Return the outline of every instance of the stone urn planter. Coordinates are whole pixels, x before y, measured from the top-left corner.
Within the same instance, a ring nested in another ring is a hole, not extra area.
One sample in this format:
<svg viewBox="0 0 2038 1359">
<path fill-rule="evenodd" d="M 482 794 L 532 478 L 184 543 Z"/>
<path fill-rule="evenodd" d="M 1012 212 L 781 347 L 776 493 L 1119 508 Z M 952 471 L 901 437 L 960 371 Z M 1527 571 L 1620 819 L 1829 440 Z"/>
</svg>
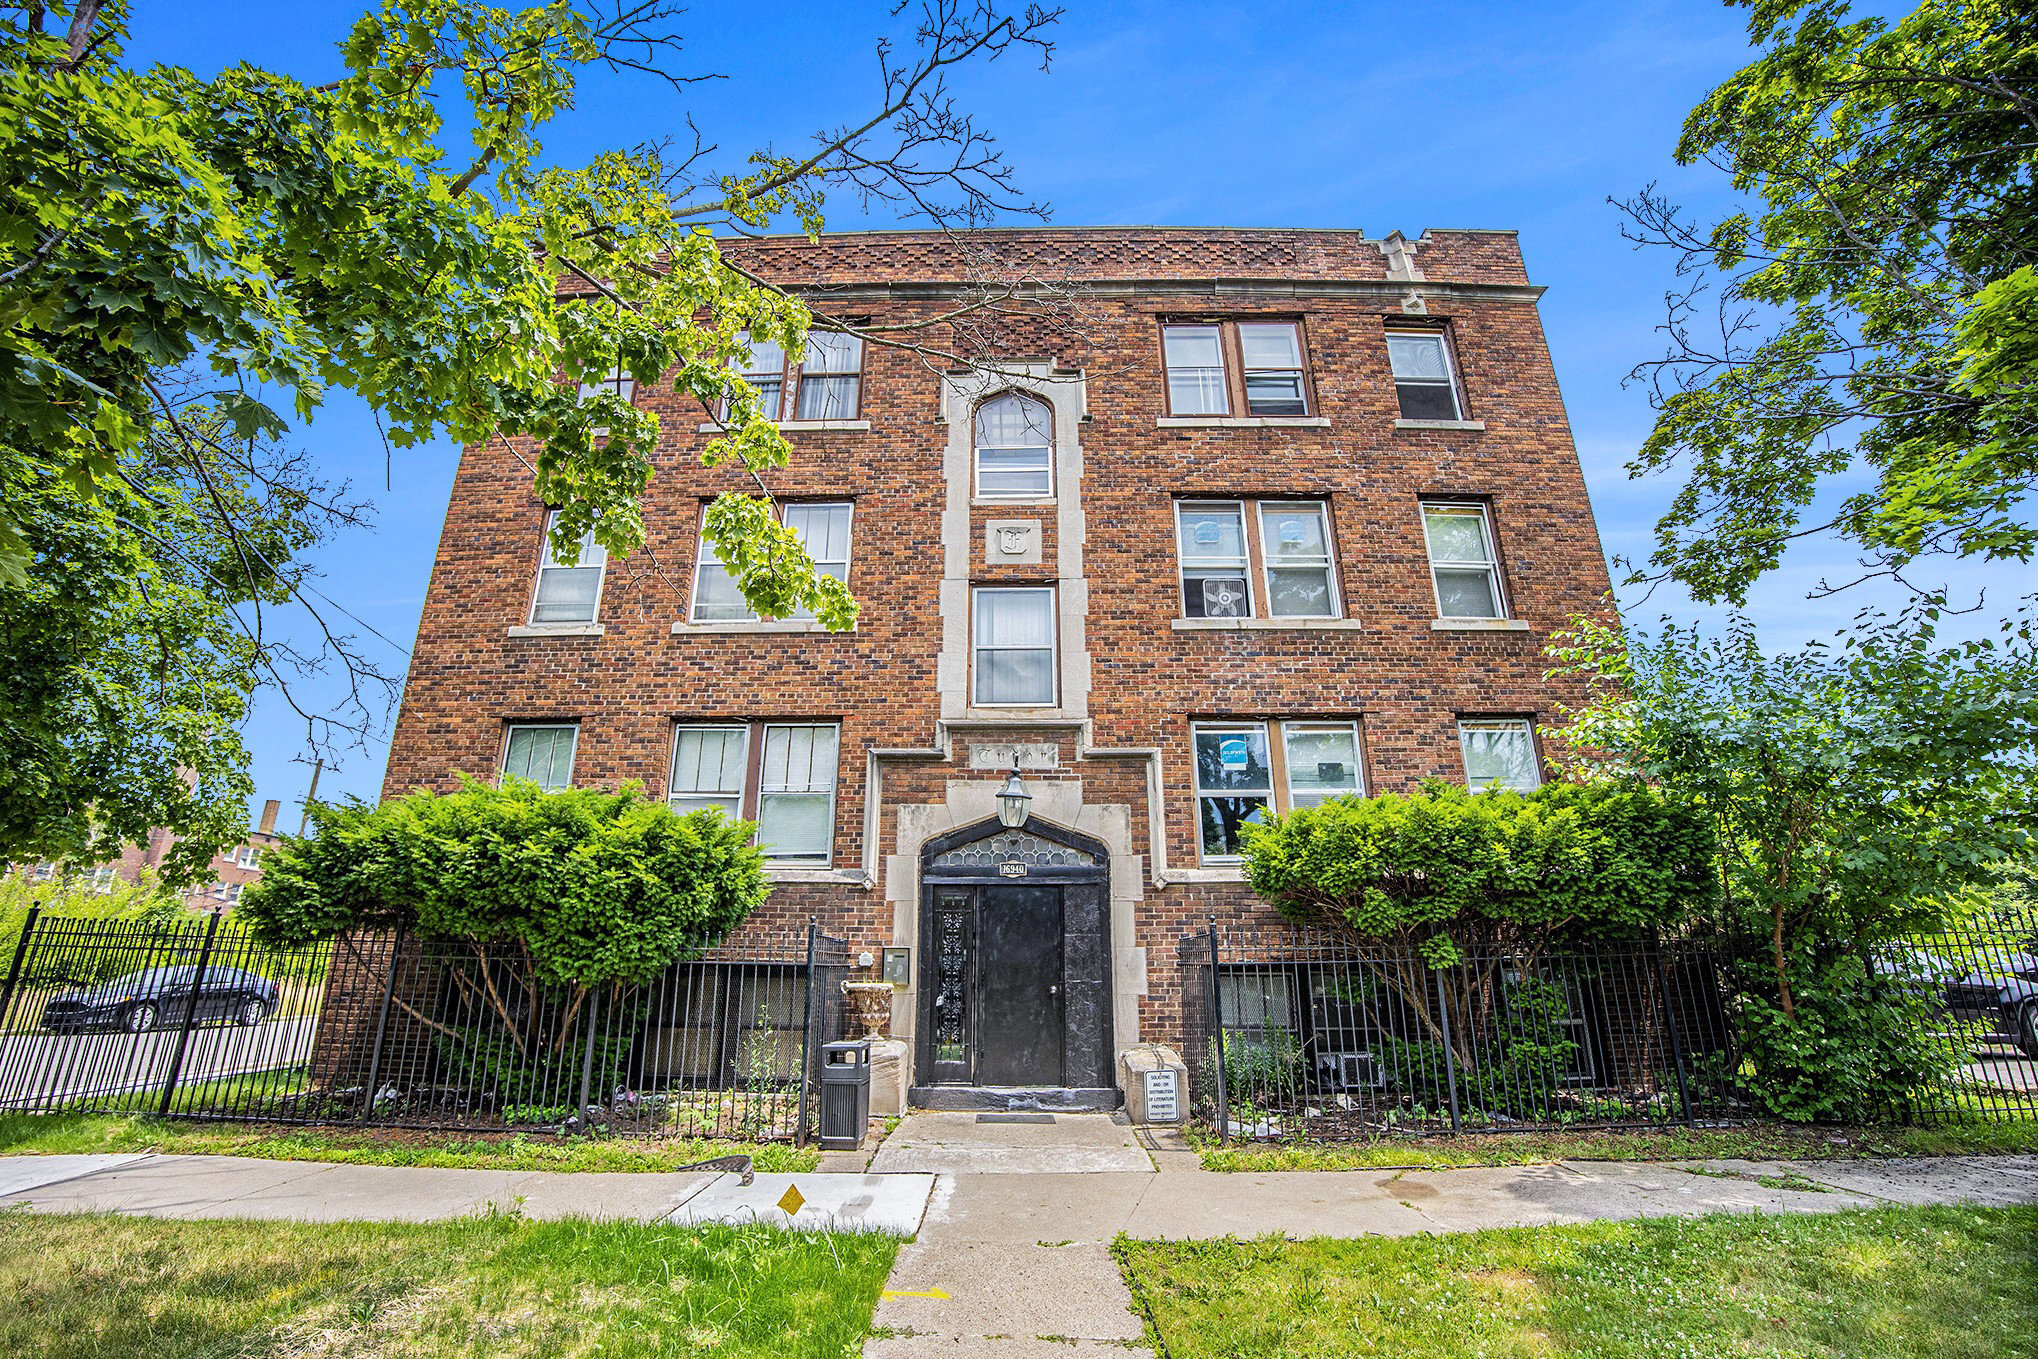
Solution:
<svg viewBox="0 0 2038 1359">
<path fill-rule="evenodd" d="M 848 999 L 853 1019 L 861 1029 L 860 1038 L 877 1038 L 886 1036 L 889 1024 L 894 987 L 892 983 L 883 981 L 844 981 L 840 987 Z"/>
</svg>

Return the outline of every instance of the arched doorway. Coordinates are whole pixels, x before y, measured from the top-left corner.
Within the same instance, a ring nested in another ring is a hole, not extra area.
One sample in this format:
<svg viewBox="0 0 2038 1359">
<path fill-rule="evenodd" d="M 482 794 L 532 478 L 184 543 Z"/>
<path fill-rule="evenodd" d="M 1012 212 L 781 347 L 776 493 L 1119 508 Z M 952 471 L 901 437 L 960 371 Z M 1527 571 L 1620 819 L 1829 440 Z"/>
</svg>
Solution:
<svg viewBox="0 0 2038 1359">
<path fill-rule="evenodd" d="M 1111 1011 L 1107 849 L 1099 840 L 1038 820 L 1014 831 L 992 818 L 930 840 L 922 847 L 920 955 L 922 959 L 915 1092 L 918 1103 L 969 1103 L 968 1089 L 1059 1091 L 1091 1103 L 1116 1103 Z"/>
</svg>

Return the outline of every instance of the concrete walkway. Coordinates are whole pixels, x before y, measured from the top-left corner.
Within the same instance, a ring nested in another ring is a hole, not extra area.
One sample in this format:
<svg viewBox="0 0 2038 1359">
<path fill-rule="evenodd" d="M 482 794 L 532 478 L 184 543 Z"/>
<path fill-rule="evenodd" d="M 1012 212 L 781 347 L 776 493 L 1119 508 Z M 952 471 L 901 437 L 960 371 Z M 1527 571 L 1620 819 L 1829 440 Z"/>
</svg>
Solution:
<svg viewBox="0 0 2038 1359">
<path fill-rule="evenodd" d="M 1220 1174 L 1203 1171 L 1177 1135 L 1143 1133 L 1103 1115 L 988 1115 L 925 1112 L 905 1119 L 870 1160 L 833 1154 L 826 1170 L 796 1175 L 758 1175 L 747 1188 L 735 1176 L 703 1172 L 579 1174 L 388 1167 L 192 1156 L 0 1157 L 0 1212 L 15 1204 L 45 1211 L 115 1211 L 183 1218 L 432 1220 L 497 1210 L 541 1218 L 584 1216 L 647 1222 L 763 1222 L 796 1229 L 880 1230 L 915 1238 L 902 1249 L 879 1307 L 866 1359 L 977 1355 L 998 1359 L 1047 1359 L 1140 1353 L 1140 1325 L 1106 1245 L 1119 1233 L 1158 1239 L 1395 1235 L 1729 1211 L 1807 1212 L 1901 1203 L 2038 1204 L 2038 1156 L 1869 1161 L 1649 1163 L 1565 1162 L 1539 1166 L 1445 1170 Z M 790 1214 L 781 1206 L 794 1186 L 805 1201 Z"/>
<path fill-rule="evenodd" d="M 1177 1135 L 1142 1138 L 1103 1115 L 1057 1115 L 1055 1123 L 975 1122 L 973 1114 L 926 1113 L 909 1116 L 875 1155 L 873 1170 L 893 1166 L 939 1175 L 921 1234 L 901 1251 L 875 1318 L 881 1334 L 866 1344 L 865 1359 L 913 1359 L 967 1355 L 1001 1359 L 1147 1354 L 1128 1291 L 1106 1247 L 1119 1232 L 1150 1239 L 1396 1235 L 1728 1211 L 1805 1212 L 1901 1203 L 1971 1202 L 1990 1205 L 2038 1203 L 2038 1156 L 1865 1162 L 1558 1163 L 1543 1166 L 1422 1171 L 1297 1172 L 1242 1174 L 1205 1172 Z M 1128 1148 L 1148 1156 L 1148 1169 L 1122 1167 Z"/>
</svg>

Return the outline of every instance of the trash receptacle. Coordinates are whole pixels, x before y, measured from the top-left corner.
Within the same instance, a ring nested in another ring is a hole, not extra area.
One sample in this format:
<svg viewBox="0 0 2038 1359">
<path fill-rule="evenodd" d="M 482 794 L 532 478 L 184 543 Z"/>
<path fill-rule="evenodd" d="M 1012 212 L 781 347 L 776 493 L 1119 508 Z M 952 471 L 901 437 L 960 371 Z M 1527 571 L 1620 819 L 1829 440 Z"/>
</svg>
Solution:
<svg viewBox="0 0 2038 1359">
<path fill-rule="evenodd" d="M 820 1079 L 819 1146 L 824 1150 L 858 1150 L 868 1125 L 871 1085 L 871 1061 L 869 1040 L 830 1042 L 823 1045 Z"/>
</svg>

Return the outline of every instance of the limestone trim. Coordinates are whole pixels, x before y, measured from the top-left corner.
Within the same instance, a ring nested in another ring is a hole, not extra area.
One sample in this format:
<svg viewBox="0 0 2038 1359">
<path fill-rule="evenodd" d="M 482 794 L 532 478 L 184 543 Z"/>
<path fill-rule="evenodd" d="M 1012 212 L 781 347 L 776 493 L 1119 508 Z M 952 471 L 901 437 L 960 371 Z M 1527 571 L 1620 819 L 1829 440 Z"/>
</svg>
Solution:
<svg viewBox="0 0 2038 1359">
<path fill-rule="evenodd" d="M 1177 618 L 1170 621 L 1171 629 L 1184 632 L 1205 631 L 1364 631 L 1367 624 L 1356 618 L 1242 618 Z"/>
<path fill-rule="evenodd" d="M 605 625 L 601 622 L 567 624 L 527 624 L 510 626 L 505 635 L 513 639 L 525 639 L 563 637 L 600 637 L 605 635 Z"/>
<path fill-rule="evenodd" d="M 868 420 L 791 420 L 778 422 L 777 427 L 781 433 L 824 432 L 869 432 L 872 427 Z M 726 433 L 727 427 L 720 423 L 709 422 L 700 424 L 697 429 L 697 433 Z"/>
<path fill-rule="evenodd" d="M 1163 416 L 1156 419 L 1157 428 L 1262 428 L 1266 429 L 1295 428 L 1328 429 L 1333 424 L 1328 416 L 1286 417 L 1247 417 Z"/>
<path fill-rule="evenodd" d="M 1484 421 L 1414 420 L 1396 418 L 1395 425 L 1396 430 L 1436 430 L 1474 432 L 1485 432 L 1486 426 Z"/>
<path fill-rule="evenodd" d="M 1526 632 L 1531 630 L 1532 625 L 1526 620 L 1503 618 L 1441 617 L 1431 621 L 1430 626 L 1433 631 L 1446 632 Z"/>
</svg>

